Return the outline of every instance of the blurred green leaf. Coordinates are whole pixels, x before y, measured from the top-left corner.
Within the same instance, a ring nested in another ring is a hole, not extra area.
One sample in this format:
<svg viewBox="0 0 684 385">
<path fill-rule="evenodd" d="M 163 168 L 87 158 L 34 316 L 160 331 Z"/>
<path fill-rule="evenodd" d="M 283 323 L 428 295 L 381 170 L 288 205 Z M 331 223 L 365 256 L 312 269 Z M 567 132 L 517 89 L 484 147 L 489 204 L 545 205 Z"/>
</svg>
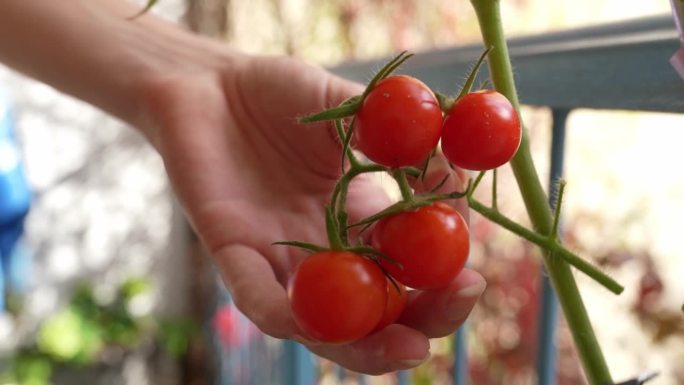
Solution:
<svg viewBox="0 0 684 385">
<path fill-rule="evenodd" d="M 38 338 L 37 342 L 40 350 L 54 357 L 59 360 L 85 362 L 93 360 L 95 355 L 102 347 L 103 343 L 99 328 L 91 322 L 83 319 L 80 313 L 71 308 L 69 308 L 46 320 L 43 324 L 38 332 Z"/>
<path fill-rule="evenodd" d="M 143 278 L 130 278 L 123 282 L 120 286 L 118 292 L 118 296 L 123 302 L 127 302 L 136 296 L 142 294 L 149 292 L 151 287 L 151 283 L 147 279 Z"/>
<path fill-rule="evenodd" d="M 44 355 L 36 352 L 20 352 L 14 359 L 12 363 L 11 373 L 14 378 L 12 379 L 20 385 L 46 385 L 50 383 L 49 381 L 53 370 L 53 365 L 50 359 Z"/>
<path fill-rule="evenodd" d="M 75 288 L 67 308 L 55 314 L 43 322 L 36 334 L 34 348 L 15 353 L 11 366 L 6 373 L 0 373 L 0 383 L 15 383 L 21 385 L 49 385 L 54 365 L 79 368 L 96 363 L 100 353 L 105 346 L 115 345 L 127 349 L 135 349 L 142 340 L 148 338 L 154 339 L 170 355 L 177 358 L 186 353 L 193 337 L 199 331 L 199 327 L 189 319 L 161 319 L 151 316 L 140 317 L 130 313 L 128 304 L 132 298 L 150 291 L 151 283 L 143 278 L 133 278 L 125 281 L 118 287 L 115 300 L 107 304 L 98 303 L 95 298 L 92 285 L 85 283 Z"/>
<path fill-rule="evenodd" d="M 141 338 L 141 329 L 139 321 L 133 318 L 131 314 L 126 311 L 125 307 L 119 307 L 114 309 L 110 309 L 106 314 L 106 318 L 102 320 L 102 324 L 105 334 L 105 339 L 107 343 L 120 345 L 126 347 L 131 348 L 138 344 Z"/>
<path fill-rule="evenodd" d="M 83 318 L 90 319 L 96 318 L 97 316 L 99 306 L 94 297 L 92 285 L 86 283 L 82 283 L 73 292 L 70 302 L 70 307 Z"/>
<path fill-rule="evenodd" d="M 159 333 L 159 339 L 166 352 L 174 358 L 179 358 L 187 353 L 191 339 L 199 332 L 199 328 L 193 321 L 185 319 L 168 319 L 160 322 Z"/>
</svg>

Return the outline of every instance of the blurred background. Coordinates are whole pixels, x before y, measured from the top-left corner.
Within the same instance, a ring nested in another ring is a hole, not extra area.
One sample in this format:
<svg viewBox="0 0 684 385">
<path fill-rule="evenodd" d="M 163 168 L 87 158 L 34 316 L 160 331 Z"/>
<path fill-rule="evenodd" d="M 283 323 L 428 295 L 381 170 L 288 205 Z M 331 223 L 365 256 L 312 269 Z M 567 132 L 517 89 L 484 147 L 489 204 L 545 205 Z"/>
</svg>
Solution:
<svg viewBox="0 0 684 385">
<path fill-rule="evenodd" d="M 215 274 L 211 262 L 189 230 L 169 189 L 160 159 L 137 133 L 93 108 L 0 66 L 0 228 L 0 279 L 4 292 L 0 299 L 0 384 L 275 384 L 282 375 L 286 352 L 280 342 L 262 335 L 236 310 Z M 663 372 L 653 385 L 684 384 L 684 319 L 681 312 L 684 289 L 681 234 L 684 229 L 684 178 L 680 177 L 684 156 L 684 116 L 658 113 L 576 110 L 569 116 L 565 173 L 568 183 L 564 212 L 564 230 L 568 246 L 593 260 L 627 287 L 618 298 L 578 274 L 581 289 L 614 378 L 623 380 L 649 368 Z M 286 54 L 331 67 L 346 61 L 385 57 L 402 50 L 419 52 L 479 42 L 477 22 L 468 0 L 161 0 L 152 12 L 250 53 Z M 474 215 L 472 266 L 486 276 L 489 285 L 467 328 L 470 384 L 534 384 L 540 268 L 536 250 Z M 629 2 L 613 0 L 502 0 L 506 32 L 513 37 L 670 13 L 669 1 Z M 411 384 L 451 384 L 451 337 L 433 341 L 431 360 L 406 376 Z M 547 174 L 551 115 L 547 109 L 526 107 L 522 113 L 531 133 L 533 150 L 542 178 Z M 558 337 L 558 384 L 585 384 L 568 332 L 560 319 Z M 318 381 L 323 384 L 395 384 L 396 374 L 367 378 L 344 372 L 319 359 Z M 500 207 L 516 219 L 526 221 L 519 195 L 507 167 L 500 174 Z"/>
</svg>

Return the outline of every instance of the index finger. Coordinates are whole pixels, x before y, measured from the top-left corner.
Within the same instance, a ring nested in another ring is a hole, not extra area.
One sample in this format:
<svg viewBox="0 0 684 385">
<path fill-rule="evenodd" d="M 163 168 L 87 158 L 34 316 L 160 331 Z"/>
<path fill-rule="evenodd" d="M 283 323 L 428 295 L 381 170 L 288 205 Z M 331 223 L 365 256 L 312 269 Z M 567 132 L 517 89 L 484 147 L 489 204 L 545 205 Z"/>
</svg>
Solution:
<svg viewBox="0 0 684 385">
<path fill-rule="evenodd" d="M 226 287 L 231 294 L 235 304 L 242 313 L 248 318 L 264 333 L 277 338 L 295 338 L 300 334 L 292 316 L 286 290 L 278 281 L 270 264 L 262 255 L 252 248 L 241 245 L 228 245 L 214 253 L 214 257 Z"/>
</svg>

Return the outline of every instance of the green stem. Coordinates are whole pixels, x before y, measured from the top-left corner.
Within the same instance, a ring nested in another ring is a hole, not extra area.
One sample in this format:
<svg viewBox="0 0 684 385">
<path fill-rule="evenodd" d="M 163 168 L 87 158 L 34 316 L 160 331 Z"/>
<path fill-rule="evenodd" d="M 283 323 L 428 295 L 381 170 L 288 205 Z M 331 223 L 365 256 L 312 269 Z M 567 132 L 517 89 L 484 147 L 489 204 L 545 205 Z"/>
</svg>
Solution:
<svg viewBox="0 0 684 385">
<path fill-rule="evenodd" d="M 558 196 L 555 202 L 554 208 L 554 214 L 552 228 L 551 237 L 555 240 L 558 236 L 558 230 L 560 219 L 560 215 L 562 204 L 563 197 L 566 184 L 566 181 L 560 180 L 558 186 Z"/>
<path fill-rule="evenodd" d="M 359 175 L 365 173 L 387 171 L 386 167 L 380 165 L 372 164 L 364 165 L 358 162 L 351 162 L 349 170 L 339 179 L 335 186 L 330 200 L 331 214 L 335 222 L 339 240 L 342 245 L 348 245 L 348 215 L 346 211 L 346 203 L 349 185 L 354 178 Z"/>
<path fill-rule="evenodd" d="M 474 180 L 474 182 L 470 183 L 467 192 L 469 196 L 472 195 L 479 185 L 484 177 L 486 173 L 486 171 L 480 171 Z"/>
<path fill-rule="evenodd" d="M 349 133 L 345 133 L 342 119 L 336 119 L 334 123 L 338 136 L 340 140 L 343 144 L 343 153 L 341 163 L 341 167 L 344 173 L 345 164 L 345 160 L 349 160 L 351 168 L 359 167 L 362 163 L 357 159 L 349 145 L 349 142 L 352 134 L 351 131 Z"/>
<path fill-rule="evenodd" d="M 399 188 L 404 201 L 409 202 L 413 201 L 413 193 L 407 179 L 405 169 L 399 168 L 393 172 L 393 176 L 397 182 Z"/>
<path fill-rule="evenodd" d="M 497 194 L 498 190 L 497 181 L 497 169 L 493 169 L 492 182 L 492 207 L 493 209 L 498 211 L 498 199 Z"/>
<path fill-rule="evenodd" d="M 572 334 L 588 380 L 591 385 L 604 385 L 613 383 L 609 370 L 595 335 L 588 315 L 569 265 L 548 253 L 544 253 L 544 261 Z M 493 48 L 489 55 L 488 61 L 491 79 L 496 90 L 506 96 L 519 112 L 519 102 L 516 91 L 510 60 L 501 22 L 499 0 L 471 0 L 478 19 L 485 46 Z M 533 162 L 529 146 L 529 139 L 526 130 L 523 126 L 521 145 L 516 155 L 510 162 L 530 218 L 537 232 L 543 235 L 549 236 L 552 226 L 552 215 L 545 194 Z"/>
<path fill-rule="evenodd" d="M 333 214 L 333 211 L 330 206 L 325 206 L 326 213 L 325 217 L 326 221 L 326 229 L 329 245 L 332 250 L 343 250 L 345 246 L 340 236 L 339 225 L 337 222 L 337 220 Z"/>
<path fill-rule="evenodd" d="M 469 207 L 491 221 L 521 237 L 542 248 L 553 253 L 552 259 L 559 257 L 563 259 L 584 273 L 615 294 L 620 294 L 624 289 L 619 283 L 596 268 L 590 263 L 568 250 L 558 243 L 555 237 L 546 236 L 530 230 L 508 218 L 495 209 L 488 207 L 471 197 L 468 197 L 468 201 Z"/>
</svg>

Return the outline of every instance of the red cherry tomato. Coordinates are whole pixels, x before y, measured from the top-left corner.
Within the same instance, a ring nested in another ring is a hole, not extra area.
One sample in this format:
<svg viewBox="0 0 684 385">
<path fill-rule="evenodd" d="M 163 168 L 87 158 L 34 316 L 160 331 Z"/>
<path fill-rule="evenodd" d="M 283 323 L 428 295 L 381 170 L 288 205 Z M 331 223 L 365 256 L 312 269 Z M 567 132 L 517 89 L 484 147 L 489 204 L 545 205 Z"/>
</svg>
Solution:
<svg viewBox="0 0 684 385">
<path fill-rule="evenodd" d="M 482 171 L 496 168 L 508 162 L 515 154 L 520 144 L 521 136 L 521 129 L 519 119 L 515 109 L 505 96 L 495 91 L 489 90 L 483 90 L 467 94 L 458 100 L 446 116 L 441 139 L 441 147 L 444 154 L 449 161 L 455 165 L 464 169 Z"/>
<path fill-rule="evenodd" d="M 412 77 L 399 75 L 386 78 L 376 84 L 366 97 L 356 115 L 354 133 L 358 147 L 371 161 L 390 167 L 395 167 L 416 165 L 425 161 L 439 141 L 443 117 L 439 104 L 431 90 L 424 83 Z"/>
<path fill-rule="evenodd" d="M 396 282 L 396 286 L 387 278 L 387 304 L 381 319 L 373 331 L 378 331 L 383 329 L 387 326 L 394 323 L 398 320 L 406 306 L 407 302 L 407 293 L 406 288 L 403 284 Z"/>
<path fill-rule="evenodd" d="M 300 263 L 290 281 L 288 290 L 293 316 L 296 323 L 310 338 L 327 343 L 348 343 L 361 338 L 373 331 L 383 315 L 387 300 L 387 279 L 380 267 L 365 257 L 350 252 L 338 251 L 327 251 L 313 254 Z"/>
<path fill-rule="evenodd" d="M 379 260 L 384 268 L 397 280 L 407 286 L 417 289 L 428 289 L 445 287 L 457 276 L 464 266 L 469 252 L 469 232 L 465 220 L 457 210 L 441 201 L 412 211 L 403 212 L 380 219 L 373 230 L 372 239 L 373 247 L 398 262 L 401 266 L 385 260 Z"/>
</svg>

